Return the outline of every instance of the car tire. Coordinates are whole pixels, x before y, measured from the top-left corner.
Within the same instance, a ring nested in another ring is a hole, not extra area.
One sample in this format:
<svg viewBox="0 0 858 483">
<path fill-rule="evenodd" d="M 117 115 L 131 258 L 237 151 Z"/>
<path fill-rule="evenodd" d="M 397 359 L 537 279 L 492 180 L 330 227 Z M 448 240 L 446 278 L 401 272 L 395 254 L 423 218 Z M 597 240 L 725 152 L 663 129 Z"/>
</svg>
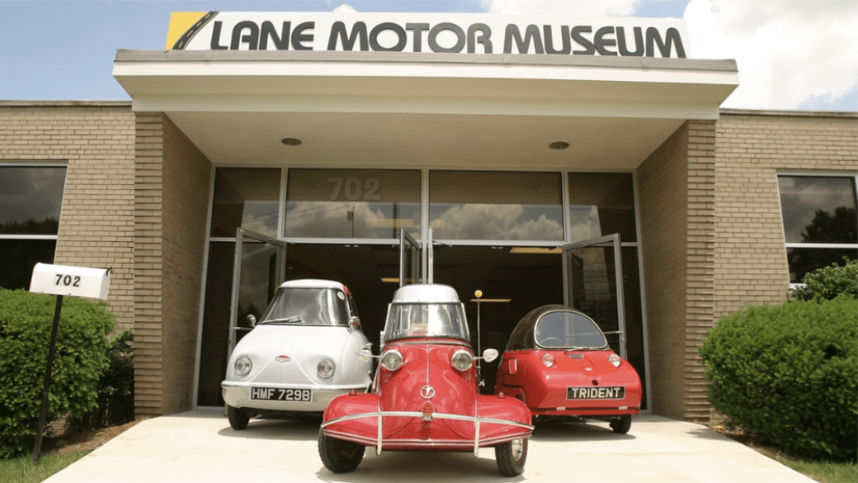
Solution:
<svg viewBox="0 0 858 483">
<path fill-rule="evenodd" d="M 618 434 L 627 434 L 630 429 L 632 421 L 631 415 L 623 415 L 618 419 L 614 419 L 610 421 L 610 426 L 613 431 Z"/>
<path fill-rule="evenodd" d="M 230 425 L 234 430 L 241 430 L 245 429 L 248 425 L 250 417 L 248 413 L 245 409 L 228 406 L 227 409 L 227 414 Z"/>
<path fill-rule="evenodd" d="M 495 446 L 495 454 L 498 468 L 502 475 L 506 477 L 513 477 L 521 474 L 524 470 L 527 454 L 528 442 L 527 438 L 523 438 L 500 444 Z"/>
<path fill-rule="evenodd" d="M 320 430 L 318 442 L 318 447 L 320 456 L 325 467 L 333 473 L 344 473 L 352 471 L 360 464 L 365 452 L 365 446 L 351 442 L 329 437 Z"/>
</svg>

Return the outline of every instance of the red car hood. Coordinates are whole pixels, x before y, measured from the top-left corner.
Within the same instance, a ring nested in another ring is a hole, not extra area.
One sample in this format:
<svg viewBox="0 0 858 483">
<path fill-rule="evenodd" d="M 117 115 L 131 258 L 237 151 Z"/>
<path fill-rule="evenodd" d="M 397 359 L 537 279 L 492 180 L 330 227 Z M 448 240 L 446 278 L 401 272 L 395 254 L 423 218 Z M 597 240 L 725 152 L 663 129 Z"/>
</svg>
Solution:
<svg viewBox="0 0 858 483">
<path fill-rule="evenodd" d="M 488 446 L 530 435 L 530 412 L 521 402 L 514 399 L 478 395 L 473 367 L 461 372 L 451 366 L 452 354 L 458 350 L 470 350 L 467 346 L 457 343 L 403 343 L 389 344 L 384 350 L 397 349 L 402 355 L 404 364 L 396 371 L 379 368 L 376 393 L 337 397 L 331 402 L 325 412 L 323 427 L 326 435 L 374 446 L 378 441 L 378 414 L 382 414 L 382 444 L 385 449 L 409 449 L 464 450 L 474 449 L 475 429 L 479 427 L 479 446 Z M 366 417 L 353 417 L 365 413 Z"/>
</svg>

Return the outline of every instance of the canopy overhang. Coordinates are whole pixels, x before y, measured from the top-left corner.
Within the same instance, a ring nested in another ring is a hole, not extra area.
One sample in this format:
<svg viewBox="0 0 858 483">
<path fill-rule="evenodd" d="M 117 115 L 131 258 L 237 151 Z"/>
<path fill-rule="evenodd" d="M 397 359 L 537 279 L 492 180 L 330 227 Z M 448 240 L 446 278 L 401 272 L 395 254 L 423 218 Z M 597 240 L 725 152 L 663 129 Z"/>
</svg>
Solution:
<svg viewBox="0 0 858 483">
<path fill-rule="evenodd" d="M 517 54 L 479 55 L 366 52 L 265 51 L 117 51 L 113 75 L 132 98 L 134 112 L 164 112 L 215 165 L 259 165 L 287 163 L 292 166 L 383 167 L 458 167 L 510 169 L 633 170 L 687 119 L 718 119 L 720 105 L 738 85 L 736 61 L 637 57 L 532 56 Z M 285 138 L 301 139 L 301 146 L 286 146 L 280 141 Z M 556 140 L 570 143 L 566 150 L 549 149 Z"/>
</svg>

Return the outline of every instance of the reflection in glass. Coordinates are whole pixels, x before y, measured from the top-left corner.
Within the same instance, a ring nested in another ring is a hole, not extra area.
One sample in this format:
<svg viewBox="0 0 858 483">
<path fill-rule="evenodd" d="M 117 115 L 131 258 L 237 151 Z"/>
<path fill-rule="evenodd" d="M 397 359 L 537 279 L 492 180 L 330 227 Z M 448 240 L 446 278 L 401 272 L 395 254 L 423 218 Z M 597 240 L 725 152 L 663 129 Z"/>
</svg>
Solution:
<svg viewBox="0 0 858 483">
<path fill-rule="evenodd" d="M 436 239 L 531 240 L 563 240 L 561 180 L 559 173 L 444 171 L 432 171 L 429 175 L 429 223 Z"/>
<path fill-rule="evenodd" d="M 568 177 L 569 191 L 571 242 L 582 241 L 610 234 L 619 233 L 623 242 L 632 242 L 636 240 L 633 186 L 631 174 L 599 173 L 570 173 Z"/>
<path fill-rule="evenodd" d="M 56 244 L 56 240 L 38 240 L 6 239 L 0 241 L 0 267 L 2 267 L 2 276 L 0 276 L 0 288 L 12 290 L 29 288 L 33 270 L 36 263 L 53 263 Z"/>
<path fill-rule="evenodd" d="M 789 267 L 790 283 L 802 283 L 806 274 L 815 270 L 835 264 L 840 265 L 844 265 L 844 258 L 850 260 L 854 260 L 858 259 L 858 248 L 847 249 L 831 248 L 787 248 L 787 254 Z"/>
<path fill-rule="evenodd" d="M 209 246 L 203 320 L 199 366 L 197 405 L 215 407 L 224 405 L 220 383 L 224 379 L 228 358 L 228 345 L 235 245 L 234 243 L 212 242 Z"/>
<path fill-rule="evenodd" d="M 235 237 L 237 228 L 242 228 L 272 237 L 277 237 L 277 231 L 280 189 L 280 169 L 236 168 L 218 168 L 216 174 L 211 236 L 218 237 Z"/>
<path fill-rule="evenodd" d="M 848 177 L 779 176 L 778 180 L 786 243 L 858 243 L 858 202 L 856 198 L 855 177 Z"/>
<path fill-rule="evenodd" d="M 15 166 L 1 166 L 0 171 L 0 234 L 16 234 L 57 235 L 66 173 L 66 166 L 35 167 Z"/>
<path fill-rule="evenodd" d="M 286 237 L 347 238 L 389 239 L 398 238 L 398 229 L 404 229 L 413 236 L 420 236 L 420 199 L 421 175 L 420 171 L 366 170 L 302 170 L 294 169 L 289 171 L 288 179 L 285 231 Z"/>
</svg>

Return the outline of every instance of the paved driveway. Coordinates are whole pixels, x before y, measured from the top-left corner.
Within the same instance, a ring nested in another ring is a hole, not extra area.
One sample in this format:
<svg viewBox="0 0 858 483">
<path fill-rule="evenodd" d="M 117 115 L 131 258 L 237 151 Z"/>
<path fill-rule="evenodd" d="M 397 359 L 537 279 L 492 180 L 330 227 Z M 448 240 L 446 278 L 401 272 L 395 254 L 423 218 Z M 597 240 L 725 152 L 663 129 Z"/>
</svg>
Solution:
<svg viewBox="0 0 858 483">
<path fill-rule="evenodd" d="M 559 423 L 538 426 L 531 440 L 525 473 L 509 480 L 497 472 L 493 449 L 481 450 L 478 459 L 470 453 L 385 452 L 376 457 L 374 448 L 368 448 L 363 462 L 354 472 L 336 475 L 324 468 L 317 451 L 318 420 L 287 421 L 275 420 L 252 420 L 247 430 L 234 431 L 220 412 L 193 411 L 143 421 L 46 481 L 50 483 L 179 482 L 385 482 L 475 482 L 498 481 L 556 482 L 751 483 L 812 483 L 810 479 L 703 426 L 650 415 L 636 416 L 629 435 L 615 435 L 605 423 L 575 424 Z"/>
</svg>

